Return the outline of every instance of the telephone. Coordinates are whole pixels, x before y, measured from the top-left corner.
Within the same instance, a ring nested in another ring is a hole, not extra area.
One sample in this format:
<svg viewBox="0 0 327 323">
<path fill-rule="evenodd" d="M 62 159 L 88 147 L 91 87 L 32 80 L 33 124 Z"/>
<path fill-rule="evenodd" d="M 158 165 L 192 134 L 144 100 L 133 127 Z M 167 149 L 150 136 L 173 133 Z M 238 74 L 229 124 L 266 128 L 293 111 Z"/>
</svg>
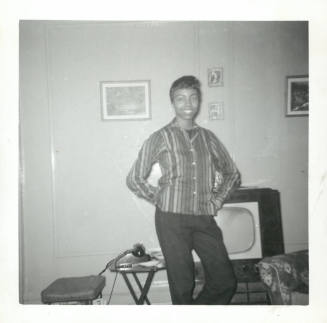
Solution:
<svg viewBox="0 0 327 323">
<path fill-rule="evenodd" d="M 132 249 L 129 249 L 123 252 L 116 257 L 114 261 L 114 267 L 117 268 L 130 268 L 134 264 L 151 260 L 151 256 L 147 254 L 144 246 L 140 243 L 135 243 Z"/>
<path fill-rule="evenodd" d="M 145 248 L 142 243 L 135 243 L 132 249 L 128 249 L 109 261 L 106 265 L 105 268 L 97 275 L 101 275 L 109 268 L 131 268 L 134 264 L 142 262 L 150 261 L 151 260 L 151 256 L 150 255 L 146 253 Z"/>
<path fill-rule="evenodd" d="M 131 252 L 135 257 L 141 257 L 145 255 L 146 254 L 145 251 L 145 247 L 140 243 L 136 243 L 133 247 L 133 248 Z"/>
</svg>

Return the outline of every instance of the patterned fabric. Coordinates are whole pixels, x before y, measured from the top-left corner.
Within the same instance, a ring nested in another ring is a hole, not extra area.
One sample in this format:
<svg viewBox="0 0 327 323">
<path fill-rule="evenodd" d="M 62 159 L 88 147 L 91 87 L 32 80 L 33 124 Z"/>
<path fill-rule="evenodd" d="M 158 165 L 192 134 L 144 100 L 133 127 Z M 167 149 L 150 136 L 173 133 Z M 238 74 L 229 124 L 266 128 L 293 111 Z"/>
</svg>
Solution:
<svg viewBox="0 0 327 323">
<path fill-rule="evenodd" d="M 151 135 L 144 143 L 133 166 L 128 175 L 126 182 L 128 186 L 137 196 L 141 197 L 158 206 L 162 211 L 182 214 L 205 215 L 215 215 L 215 208 L 211 200 L 216 199 L 223 202 L 231 191 L 240 183 L 240 175 L 234 163 L 225 148 L 211 131 L 195 125 L 190 137 L 185 130 L 179 126 L 175 118 L 171 123 Z M 156 188 L 146 181 L 154 162 L 160 165 L 162 175 Z M 220 173 L 221 181 L 217 191 L 213 193 L 212 188 L 216 170 Z"/>
<path fill-rule="evenodd" d="M 263 282 L 267 287 L 269 295 L 273 304 L 282 304 L 286 305 L 295 304 L 308 304 L 308 295 L 302 295 L 299 299 L 299 294 L 309 294 L 309 279 L 308 256 L 308 250 L 304 250 L 287 254 L 272 256 L 274 257 L 266 257 L 258 263 L 261 278 Z"/>
</svg>

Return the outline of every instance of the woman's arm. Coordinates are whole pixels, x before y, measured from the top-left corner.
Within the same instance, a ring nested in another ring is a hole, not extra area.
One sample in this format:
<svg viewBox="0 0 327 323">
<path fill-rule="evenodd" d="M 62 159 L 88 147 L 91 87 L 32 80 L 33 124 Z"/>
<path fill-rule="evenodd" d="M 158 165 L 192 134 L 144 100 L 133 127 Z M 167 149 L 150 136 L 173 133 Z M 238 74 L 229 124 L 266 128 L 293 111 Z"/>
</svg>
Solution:
<svg viewBox="0 0 327 323">
<path fill-rule="evenodd" d="M 127 176 L 126 183 L 129 189 L 139 197 L 143 198 L 150 202 L 150 203 L 155 204 L 157 199 L 158 187 L 153 186 L 148 183 L 147 179 L 152 168 L 152 166 L 157 160 L 161 145 L 162 145 L 162 139 L 160 133 L 156 132 L 149 137 L 143 144 L 141 149 L 138 154 L 138 156 Z"/>
<path fill-rule="evenodd" d="M 239 172 L 235 164 L 227 150 L 224 146 L 215 135 L 211 132 L 209 132 L 209 142 L 213 156 L 216 170 L 220 173 L 221 177 L 221 182 L 217 190 L 214 194 L 213 199 L 214 204 L 219 208 L 220 208 L 228 196 L 240 185 L 241 181 L 241 177 Z"/>
</svg>

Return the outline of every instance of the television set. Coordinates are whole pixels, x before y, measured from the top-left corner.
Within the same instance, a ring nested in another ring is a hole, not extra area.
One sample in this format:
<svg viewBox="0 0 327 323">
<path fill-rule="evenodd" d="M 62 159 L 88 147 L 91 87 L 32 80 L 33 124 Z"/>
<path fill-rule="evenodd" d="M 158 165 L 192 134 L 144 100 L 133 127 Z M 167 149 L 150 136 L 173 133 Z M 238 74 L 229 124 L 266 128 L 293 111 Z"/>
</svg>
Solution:
<svg viewBox="0 0 327 323">
<path fill-rule="evenodd" d="M 223 207 L 215 218 L 218 225 L 222 230 L 224 242 L 228 253 L 231 260 L 260 259 L 264 257 L 282 253 L 284 252 L 284 248 L 281 219 L 279 191 L 268 188 L 242 188 L 235 191 L 225 203 Z M 194 257 L 197 262 L 198 258 L 194 252 Z"/>
</svg>

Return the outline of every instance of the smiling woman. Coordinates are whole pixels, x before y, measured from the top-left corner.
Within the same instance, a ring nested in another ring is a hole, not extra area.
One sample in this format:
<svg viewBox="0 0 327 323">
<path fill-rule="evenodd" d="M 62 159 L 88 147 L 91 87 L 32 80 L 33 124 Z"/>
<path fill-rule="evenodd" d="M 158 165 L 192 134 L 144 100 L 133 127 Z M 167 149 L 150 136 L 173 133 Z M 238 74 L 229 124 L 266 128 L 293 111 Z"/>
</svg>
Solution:
<svg viewBox="0 0 327 323">
<path fill-rule="evenodd" d="M 173 82 L 170 91 L 170 97 L 176 116 L 172 122 L 154 133 L 145 141 L 138 156 L 127 177 L 127 185 L 136 195 L 145 199 L 156 206 L 155 222 L 158 239 L 166 263 L 170 292 L 173 304 L 228 304 L 235 292 L 236 280 L 222 237 L 221 231 L 213 217 L 222 206 L 224 201 L 240 182 L 240 175 L 230 156 L 224 147 L 211 131 L 197 125 L 194 120 L 200 107 L 201 96 L 199 80 L 192 76 L 184 76 Z M 193 250 L 198 254 L 205 270 L 205 276 L 210 278 L 206 282 L 202 291 L 193 300 L 194 278 L 194 264 L 192 254 Z M 162 174 L 157 187 L 148 182 L 148 175 L 155 163 L 159 163 Z M 213 183 L 217 172 L 222 176 L 218 186 L 213 193 Z"/>
</svg>

